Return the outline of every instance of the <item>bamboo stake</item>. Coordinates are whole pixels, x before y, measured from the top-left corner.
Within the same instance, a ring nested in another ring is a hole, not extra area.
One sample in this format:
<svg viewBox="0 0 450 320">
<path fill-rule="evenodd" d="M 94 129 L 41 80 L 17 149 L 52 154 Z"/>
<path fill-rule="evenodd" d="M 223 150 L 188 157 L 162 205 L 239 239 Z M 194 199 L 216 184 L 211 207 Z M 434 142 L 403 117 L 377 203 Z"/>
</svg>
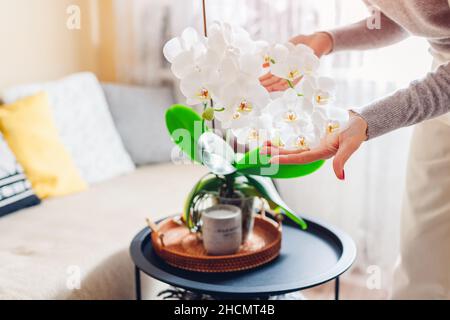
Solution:
<svg viewBox="0 0 450 320">
<path fill-rule="evenodd" d="M 208 35 L 207 29 L 207 25 L 206 8 L 206 0 L 202 0 L 203 16 L 204 35 L 206 38 Z"/>
</svg>

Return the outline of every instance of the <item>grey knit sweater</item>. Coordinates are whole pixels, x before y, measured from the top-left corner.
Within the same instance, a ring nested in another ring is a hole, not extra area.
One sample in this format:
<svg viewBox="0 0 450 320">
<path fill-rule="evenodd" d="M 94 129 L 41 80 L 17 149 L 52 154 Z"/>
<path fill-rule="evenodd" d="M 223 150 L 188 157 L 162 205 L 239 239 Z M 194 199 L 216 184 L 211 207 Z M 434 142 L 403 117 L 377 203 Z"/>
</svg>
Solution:
<svg viewBox="0 0 450 320">
<path fill-rule="evenodd" d="M 381 29 L 368 29 L 366 20 L 361 21 L 354 24 L 329 31 L 334 41 L 333 51 L 350 50 L 362 50 L 383 47 L 401 41 L 411 34 L 426 38 L 430 44 L 432 53 L 450 58 L 450 0 L 365 0 L 366 3 L 380 9 L 381 13 Z M 450 63 L 445 63 L 436 70 L 426 75 L 423 79 L 412 82 L 407 88 L 398 91 L 392 95 L 374 102 L 360 109 L 354 109 L 368 122 L 368 134 L 370 139 L 401 127 L 409 126 L 434 117 L 450 112 Z"/>
</svg>

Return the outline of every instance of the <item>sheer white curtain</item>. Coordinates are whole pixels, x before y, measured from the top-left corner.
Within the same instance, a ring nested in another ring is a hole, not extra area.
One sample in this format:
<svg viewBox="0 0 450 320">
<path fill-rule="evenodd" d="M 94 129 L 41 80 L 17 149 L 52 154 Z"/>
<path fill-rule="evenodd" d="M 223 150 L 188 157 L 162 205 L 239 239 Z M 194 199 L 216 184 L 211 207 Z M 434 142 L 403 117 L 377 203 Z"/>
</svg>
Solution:
<svg viewBox="0 0 450 320">
<path fill-rule="evenodd" d="M 359 257 L 357 265 L 363 270 L 370 265 L 377 265 L 386 271 L 383 278 L 388 284 L 390 273 L 398 253 L 399 223 L 407 154 L 410 141 L 410 129 L 403 129 L 368 143 L 351 159 L 346 168 L 346 182 L 340 182 L 334 177 L 330 162 L 317 173 L 301 179 L 280 181 L 279 185 L 287 202 L 300 213 L 316 216 L 333 223 L 350 233 L 358 243 Z M 201 0 L 116 0 L 119 45 L 118 49 L 119 75 L 122 81 L 151 85 L 173 80 L 162 55 L 162 44 L 187 26 L 193 26 L 202 31 Z M 242 25 L 257 38 L 275 42 L 286 41 L 296 34 L 313 32 L 363 19 L 369 14 L 361 0 L 246 0 L 207 0 L 208 21 L 221 20 Z M 417 39 L 409 39 L 395 46 L 376 51 L 340 53 L 323 58 L 323 73 L 334 77 L 338 84 L 337 104 L 343 107 L 358 107 L 386 94 L 425 74 L 431 63 L 425 43 Z"/>
</svg>

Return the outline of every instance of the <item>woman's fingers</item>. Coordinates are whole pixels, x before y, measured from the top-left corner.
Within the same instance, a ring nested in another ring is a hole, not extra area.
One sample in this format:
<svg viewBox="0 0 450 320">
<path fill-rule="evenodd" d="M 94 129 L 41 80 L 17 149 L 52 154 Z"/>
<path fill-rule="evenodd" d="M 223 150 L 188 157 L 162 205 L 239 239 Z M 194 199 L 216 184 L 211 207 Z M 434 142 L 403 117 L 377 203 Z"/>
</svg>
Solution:
<svg viewBox="0 0 450 320">
<path fill-rule="evenodd" d="M 345 164 L 352 154 L 358 149 L 360 144 L 354 142 L 354 141 L 351 140 L 347 142 L 344 141 L 340 146 L 333 160 L 333 167 L 335 174 L 338 179 L 343 180 L 345 179 L 345 175 L 344 168 Z"/>
<path fill-rule="evenodd" d="M 310 150 L 294 149 L 290 150 L 281 148 L 274 146 L 263 146 L 260 151 L 261 154 L 276 155 L 287 155 L 298 154 L 300 153 L 309 151 Z"/>
<path fill-rule="evenodd" d="M 267 74 L 270 76 L 268 77 L 264 76 L 260 78 L 260 82 L 263 86 L 267 88 L 273 85 L 279 81 L 281 79 L 271 74 Z"/>
<path fill-rule="evenodd" d="M 268 87 L 269 92 L 278 91 L 283 91 L 289 88 L 289 86 L 286 80 L 284 79 L 279 79 L 279 81 L 275 83 Z"/>
<path fill-rule="evenodd" d="M 319 160 L 326 159 L 330 158 L 333 154 L 329 150 L 325 148 L 320 148 L 312 150 L 301 152 L 300 153 L 290 154 L 275 156 L 271 159 L 271 163 L 276 164 L 304 164 L 313 162 Z"/>
<path fill-rule="evenodd" d="M 273 75 L 269 72 L 265 74 L 258 79 L 261 81 L 263 81 L 268 79 L 272 77 Z"/>
</svg>

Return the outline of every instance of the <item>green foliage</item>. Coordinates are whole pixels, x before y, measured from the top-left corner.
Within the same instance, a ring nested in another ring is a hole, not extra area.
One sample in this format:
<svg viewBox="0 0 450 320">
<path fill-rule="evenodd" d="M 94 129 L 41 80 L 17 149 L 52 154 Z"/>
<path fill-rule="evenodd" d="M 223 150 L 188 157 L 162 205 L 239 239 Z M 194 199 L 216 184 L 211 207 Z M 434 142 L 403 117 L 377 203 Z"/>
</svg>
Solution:
<svg viewBox="0 0 450 320">
<path fill-rule="evenodd" d="M 279 179 L 283 179 L 294 178 L 304 176 L 312 173 L 319 169 L 323 165 L 325 161 L 323 160 L 318 161 L 307 164 L 283 164 L 276 166 L 270 164 L 270 156 L 260 154 L 260 149 L 256 148 L 246 153 L 235 165 L 238 172 L 248 175 L 256 175 L 269 177 Z"/>
<path fill-rule="evenodd" d="M 272 180 L 264 177 L 247 175 L 247 178 L 250 184 L 259 191 L 263 198 L 270 200 L 278 205 L 290 219 L 299 225 L 303 230 L 307 229 L 307 225 L 305 221 L 295 214 L 284 202 L 276 189 L 274 184 Z"/>
<path fill-rule="evenodd" d="M 287 216 L 299 225 L 303 229 L 307 228 L 306 223 L 299 217 L 284 203 L 271 180 L 265 177 L 282 179 L 300 177 L 310 174 L 319 169 L 324 164 L 323 160 L 307 164 L 274 166 L 270 164 L 270 156 L 260 154 L 259 147 L 246 153 L 240 160 L 232 164 L 238 171 L 231 177 L 221 177 L 209 174 L 198 181 L 189 194 L 186 200 L 183 215 L 186 225 L 191 229 L 195 226 L 193 214 L 195 206 L 205 195 L 218 193 L 221 188 L 231 185 L 235 189 L 247 196 L 261 197 L 267 200 L 273 210 L 282 209 Z M 200 136 L 209 129 L 205 126 L 204 119 L 212 116 L 207 112 L 203 115 L 203 119 L 191 108 L 181 105 L 174 105 L 166 111 L 166 125 L 170 135 L 175 144 L 194 161 L 200 162 L 197 152 L 197 143 Z"/>
<path fill-rule="evenodd" d="M 174 105 L 166 111 L 166 125 L 173 142 L 179 146 L 181 150 L 189 156 L 189 158 L 200 163 L 196 150 L 198 138 L 208 129 L 203 124 L 202 118 L 191 108 L 181 105 Z"/>
</svg>

